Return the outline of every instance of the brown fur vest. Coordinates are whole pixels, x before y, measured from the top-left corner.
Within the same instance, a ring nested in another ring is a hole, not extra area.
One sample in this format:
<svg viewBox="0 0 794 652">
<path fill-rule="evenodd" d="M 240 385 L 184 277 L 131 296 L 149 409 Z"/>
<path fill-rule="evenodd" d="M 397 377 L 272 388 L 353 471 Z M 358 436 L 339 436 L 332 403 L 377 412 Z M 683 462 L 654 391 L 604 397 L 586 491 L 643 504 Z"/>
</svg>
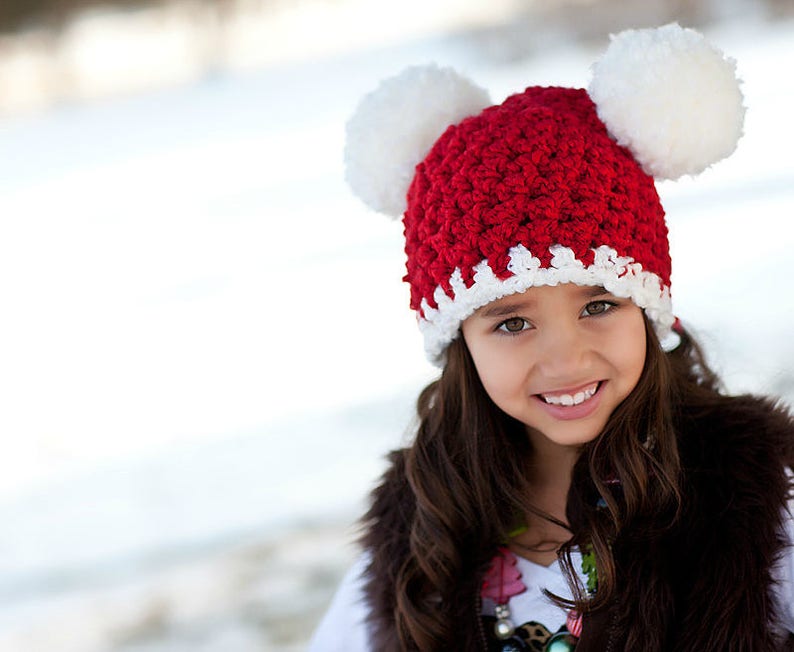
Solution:
<svg viewBox="0 0 794 652">
<path fill-rule="evenodd" d="M 781 519 L 790 489 L 784 466 L 794 466 L 794 423 L 789 415 L 764 399 L 740 397 L 723 400 L 720 406 L 688 411 L 677 423 L 683 471 L 683 512 L 676 525 L 652 540 L 636 538 L 630 526 L 623 528 L 613 546 L 619 589 L 617 598 L 609 607 L 586 616 L 577 652 L 619 652 L 627 649 L 648 652 L 702 652 L 794 650 L 793 638 L 781 638 L 771 595 L 773 564 L 784 548 Z M 371 560 L 366 585 L 373 650 L 384 652 L 401 650 L 394 620 L 396 575 L 408 554 L 408 535 L 416 503 L 404 475 L 403 452 L 391 454 L 391 467 L 374 493 L 363 542 Z M 449 650 L 482 650 L 477 609 L 482 560 L 463 572 L 459 590 L 449 610 L 456 641 Z"/>
</svg>

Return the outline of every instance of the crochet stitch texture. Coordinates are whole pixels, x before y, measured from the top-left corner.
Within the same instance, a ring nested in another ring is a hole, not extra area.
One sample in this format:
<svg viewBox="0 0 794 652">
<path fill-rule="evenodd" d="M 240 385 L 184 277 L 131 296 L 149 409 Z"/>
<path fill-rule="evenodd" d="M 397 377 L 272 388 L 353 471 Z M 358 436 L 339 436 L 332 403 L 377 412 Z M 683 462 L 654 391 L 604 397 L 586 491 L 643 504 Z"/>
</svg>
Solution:
<svg viewBox="0 0 794 652">
<path fill-rule="evenodd" d="M 555 244 L 569 248 L 586 267 L 593 264 L 598 246 L 612 247 L 619 256 L 630 257 L 669 288 L 671 267 L 663 209 L 651 177 L 643 171 L 630 153 L 611 139 L 586 90 L 554 87 L 532 87 L 447 129 L 418 166 L 408 193 L 408 208 L 404 216 L 407 262 L 406 280 L 411 286 L 411 305 L 424 318 L 423 301 L 431 308 L 439 307 L 434 293 L 439 286 L 451 300 L 455 295 L 450 281 L 458 269 L 466 288 L 473 286 L 476 266 L 485 260 L 500 281 L 511 277 L 509 250 L 521 244 L 540 260 L 542 268 L 550 268 Z"/>
</svg>

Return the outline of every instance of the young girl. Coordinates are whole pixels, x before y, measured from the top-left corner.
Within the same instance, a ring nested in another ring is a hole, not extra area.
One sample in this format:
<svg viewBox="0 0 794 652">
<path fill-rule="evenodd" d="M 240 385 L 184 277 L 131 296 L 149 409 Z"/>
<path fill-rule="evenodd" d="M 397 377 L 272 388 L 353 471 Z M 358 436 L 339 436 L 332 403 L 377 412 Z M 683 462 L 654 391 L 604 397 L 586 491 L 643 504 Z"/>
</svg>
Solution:
<svg viewBox="0 0 794 652">
<path fill-rule="evenodd" d="M 531 87 L 493 107 L 482 91 L 450 71 L 432 68 L 410 69 L 365 98 L 348 126 L 348 179 L 357 194 L 379 211 L 404 216 L 408 281 L 429 357 L 443 367 L 442 376 L 423 391 L 418 402 L 419 424 L 413 446 L 395 453 L 365 519 L 362 557 L 349 573 L 314 638 L 312 650 L 410 650 L 745 651 L 794 649 L 794 527 L 787 506 L 794 453 L 794 423 L 771 399 L 723 395 L 699 348 L 672 313 L 667 228 L 653 180 L 697 173 L 732 152 L 741 133 L 744 110 L 733 64 L 695 32 L 670 26 L 619 34 L 596 66 L 589 90 Z"/>
</svg>

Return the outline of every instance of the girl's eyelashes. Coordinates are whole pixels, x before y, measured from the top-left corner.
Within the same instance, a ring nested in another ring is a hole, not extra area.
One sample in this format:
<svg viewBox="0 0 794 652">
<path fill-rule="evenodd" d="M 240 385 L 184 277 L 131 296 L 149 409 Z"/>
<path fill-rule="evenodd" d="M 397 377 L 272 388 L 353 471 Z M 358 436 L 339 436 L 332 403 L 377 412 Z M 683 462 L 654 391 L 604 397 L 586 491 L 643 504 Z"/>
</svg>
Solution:
<svg viewBox="0 0 794 652">
<path fill-rule="evenodd" d="M 494 330 L 500 333 L 510 335 L 517 335 L 523 332 L 533 329 L 535 327 L 525 317 L 514 316 L 500 322 L 495 326 Z M 608 313 L 620 307 L 620 303 L 616 301 L 603 299 L 588 302 L 581 311 L 580 317 L 597 317 Z"/>
<path fill-rule="evenodd" d="M 505 320 L 498 324 L 496 330 L 509 334 L 517 334 L 532 327 L 526 319 L 519 317 L 512 317 Z"/>
<path fill-rule="evenodd" d="M 585 317 L 602 315 L 618 307 L 619 304 L 615 302 L 606 300 L 590 301 L 584 308 L 580 316 Z"/>
</svg>

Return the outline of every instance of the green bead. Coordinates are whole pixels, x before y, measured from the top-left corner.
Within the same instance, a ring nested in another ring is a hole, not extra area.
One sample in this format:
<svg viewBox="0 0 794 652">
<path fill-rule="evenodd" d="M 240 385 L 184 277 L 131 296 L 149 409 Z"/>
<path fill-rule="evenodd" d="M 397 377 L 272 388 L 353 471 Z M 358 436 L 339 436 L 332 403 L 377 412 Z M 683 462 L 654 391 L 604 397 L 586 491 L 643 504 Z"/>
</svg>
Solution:
<svg viewBox="0 0 794 652">
<path fill-rule="evenodd" d="M 553 635 L 549 640 L 545 648 L 545 652 L 571 652 L 575 650 L 577 641 L 575 637 L 566 632 L 561 632 Z"/>
</svg>

